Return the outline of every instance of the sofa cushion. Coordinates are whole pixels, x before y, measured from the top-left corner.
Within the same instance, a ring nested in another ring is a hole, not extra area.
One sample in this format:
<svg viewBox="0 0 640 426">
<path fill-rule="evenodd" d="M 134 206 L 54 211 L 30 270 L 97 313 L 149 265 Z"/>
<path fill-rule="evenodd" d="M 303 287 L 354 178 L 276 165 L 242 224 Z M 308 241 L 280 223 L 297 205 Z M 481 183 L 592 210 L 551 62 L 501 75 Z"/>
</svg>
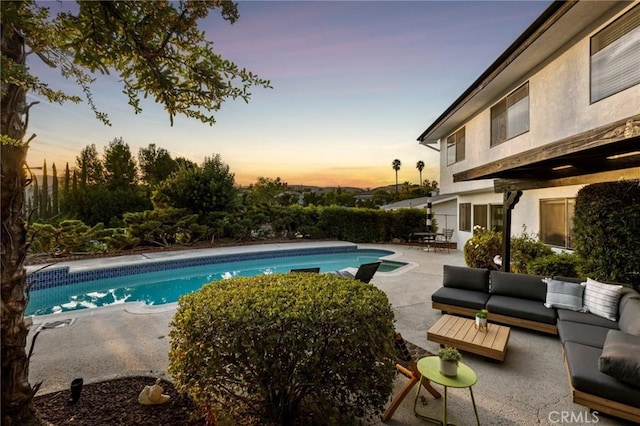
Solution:
<svg viewBox="0 0 640 426">
<path fill-rule="evenodd" d="M 451 305 L 480 310 L 485 308 L 486 303 L 490 296 L 488 293 L 459 289 L 455 288 L 441 287 L 432 294 L 431 298 L 433 302 Z"/>
<path fill-rule="evenodd" d="M 620 299 L 623 286 L 603 283 L 587 278 L 586 287 L 584 293 L 584 303 L 589 312 L 613 321 L 617 321 L 618 307 L 618 303 Z"/>
<path fill-rule="evenodd" d="M 629 298 L 629 299 L 620 302 L 620 312 L 619 327 L 622 332 L 636 336 L 640 336 L 640 299 Z"/>
<path fill-rule="evenodd" d="M 570 321 L 610 328 L 615 329 L 619 329 L 619 324 L 599 316 L 589 313 L 578 312 L 567 310 L 561 309 L 557 310 L 558 320 L 566 321 Z"/>
<path fill-rule="evenodd" d="M 506 296 L 523 299 L 539 301 L 544 303 L 546 299 L 547 286 L 542 280 L 544 276 L 510 273 L 499 271 L 491 271 L 490 276 L 490 292 L 497 295 Z"/>
<path fill-rule="evenodd" d="M 572 342 L 568 342 L 563 345 L 571 382 L 575 389 L 584 392 L 615 401 L 635 407 L 640 407 L 640 388 L 636 388 L 628 384 L 603 373 L 599 369 L 599 358 L 602 352 L 601 348 L 597 348 Z"/>
<path fill-rule="evenodd" d="M 599 368 L 601 372 L 606 374 L 640 389 L 640 336 L 630 335 L 617 330 L 610 330 L 607 335 L 603 349 L 599 359 Z"/>
<path fill-rule="evenodd" d="M 480 268 L 463 267 L 448 265 L 443 265 L 443 286 L 446 287 L 470 290 L 488 293 L 489 291 L 489 270 Z"/>
<path fill-rule="evenodd" d="M 608 333 L 611 329 L 607 327 L 603 327 L 592 325 L 579 323 L 571 321 L 563 321 L 559 320 L 557 324 L 559 337 L 562 343 L 569 342 L 573 342 L 599 348 L 603 347 Z"/>
<path fill-rule="evenodd" d="M 538 301 L 524 299 L 499 295 L 491 295 L 487 303 L 486 307 L 490 314 L 492 313 L 497 314 L 549 324 L 556 324 L 556 310 L 552 308 L 545 308 L 544 304 Z"/>
<path fill-rule="evenodd" d="M 552 308 L 569 309 L 569 310 L 585 312 L 586 310 L 583 304 L 583 298 L 584 286 L 580 284 L 561 281 L 550 278 L 545 278 L 541 280 L 547 284 L 547 289 L 545 307 Z"/>
</svg>

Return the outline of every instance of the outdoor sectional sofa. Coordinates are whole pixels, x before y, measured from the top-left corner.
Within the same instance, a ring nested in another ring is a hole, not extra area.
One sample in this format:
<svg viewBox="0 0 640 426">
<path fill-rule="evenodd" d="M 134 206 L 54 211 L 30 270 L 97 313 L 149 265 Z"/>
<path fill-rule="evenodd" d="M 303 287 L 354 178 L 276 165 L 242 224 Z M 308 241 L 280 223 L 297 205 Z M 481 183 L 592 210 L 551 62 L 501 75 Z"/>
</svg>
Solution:
<svg viewBox="0 0 640 426">
<path fill-rule="evenodd" d="M 640 294 L 630 287 L 600 283 L 589 279 L 589 303 L 598 314 L 584 311 L 587 297 L 586 280 L 558 277 L 551 279 L 535 275 L 508 273 L 483 269 L 445 265 L 443 272 L 443 286 L 432 294 L 432 307 L 446 313 L 473 317 L 481 309 L 488 309 L 490 321 L 526 328 L 559 336 L 562 345 L 566 369 L 574 402 L 598 411 L 640 423 Z M 594 296 L 616 302 L 611 306 L 607 306 Z"/>
</svg>

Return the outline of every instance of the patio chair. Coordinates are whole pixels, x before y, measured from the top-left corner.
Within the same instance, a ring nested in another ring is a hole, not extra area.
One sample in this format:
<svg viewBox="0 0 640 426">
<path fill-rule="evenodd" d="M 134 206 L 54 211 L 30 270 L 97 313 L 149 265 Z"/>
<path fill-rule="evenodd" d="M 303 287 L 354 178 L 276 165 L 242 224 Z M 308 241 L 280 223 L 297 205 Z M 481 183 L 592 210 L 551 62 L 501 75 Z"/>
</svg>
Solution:
<svg viewBox="0 0 640 426">
<path fill-rule="evenodd" d="M 320 267 L 311 267 L 307 268 L 299 268 L 291 269 L 290 272 L 301 273 L 319 273 L 320 271 Z"/>
<path fill-rule="evenodd" d="M 452 229 L 444 228 L 441 237 L 441 241 L 443 241 L 449 253 L 450 253 L 450 244 L 453 234 L 454 230 Z"/>
<path fill-rule="evenodd" d="M 421 376 L 417 368 L 417 365 L 407 347 L 405 342 L 400 333 L 396 333 L 395 338 L 395 346 L 399 363 L 395 365 L 396 370 L 408 378 L 409 380 L 392 399 L 391 403 L 382 416 L 382 421 L 385 422 L 391 418 L 403 400 L 415 385 L 420 382 Z M 423 380 L 422 385 L 435 399 L 439 399 L 441 395 L 431 384 L 428 380 Z"/>
<path fill-rule="evenodd" d="M 345 278 L 355 279 L 360 281 L 364 283 L 368 283 L 370 282 L 381 263 L 382 262 L 375 262 L 371 263 L 361 264 L 357 271 L 355 275 L 354 275 L 347 271 L 336 271 L 336 274 Z"/>
</svg>

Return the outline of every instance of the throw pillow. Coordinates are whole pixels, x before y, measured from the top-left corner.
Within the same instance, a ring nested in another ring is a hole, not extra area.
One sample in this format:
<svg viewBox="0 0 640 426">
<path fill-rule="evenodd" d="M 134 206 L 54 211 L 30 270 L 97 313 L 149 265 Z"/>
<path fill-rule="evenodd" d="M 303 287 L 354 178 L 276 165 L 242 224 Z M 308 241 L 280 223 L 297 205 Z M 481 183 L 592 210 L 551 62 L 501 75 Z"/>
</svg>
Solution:
<svg viewBox="0 0 640 426">
<path fill-rule="evenodd" d="M 618 330 L 610 330 L 607 334 L 601 355 L 599 359 L 599 369 L 603 373 L 636 387 L 640 387 L 640 336 L 635 336 L 624 333 Z"/>
<path fill-rule="evenodd" d="M 618 304 L 623 286 L 603 283 L 588 278 L 584 292 L 584 304 L 589 311 L 595 315 L 603 317 L 613 321 L 617 320 Z"/>
<path fill-rule="evenodd" d="M 547 284 L 547 290 L 545 307 L 550 308 L 556 308 L 565 309 L 582 312 L 586 312 L 583 302 L 584 285 L 585 283 L 580 284 L 561 281 L 550 278 L 545 278 L 541 280 Z"/>
</svg>

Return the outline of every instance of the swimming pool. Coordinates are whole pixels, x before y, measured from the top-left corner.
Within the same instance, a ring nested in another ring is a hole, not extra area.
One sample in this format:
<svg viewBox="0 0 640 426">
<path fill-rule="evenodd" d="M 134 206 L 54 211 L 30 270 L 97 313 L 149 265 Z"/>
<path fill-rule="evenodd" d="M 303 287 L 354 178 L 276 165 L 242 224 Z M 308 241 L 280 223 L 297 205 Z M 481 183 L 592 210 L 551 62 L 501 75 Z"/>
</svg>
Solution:
<svg viewBox="0 0 640 426">
<path fill-rule="evenodd" d="M 32 290 L 25 315 L 43 315 L 131 302 L 142 302 L 148 305 L 158 305 L 177 302 L 180 295 L 197 290 L 204 284 L 213 281 L 238 276 L 251 276 L 263 274 L 284 273 L 297 268 L 320 267 L 322 272 L 334 271 L 350 267 L 357 268 L 360 264 L 372 262 L 394 253 L 392 251 L 368 249 L 353 249 L 305 254 L 301 250 L 291 253 L 280 251 L 261 253 L 248 253 L 243 256 L 246 261 L 237 256 L 233 258 L 238 260 L 217 262 L 229 257 L 214 257 L 209 259 L 209 263 L 196 266 L 172 268 L 140 273 L 122 274 L 114 273 L 112 277 L 89 280 L 63 285 L 54 285 Z M 384 260 L 378 271 L 388 272 L 406 264 L 401 262 Z M 155 267 L 165 266 L 156 262 Z M 127 266 L 125 271 L 129 271 L 132 266 Z"/>
</svg>

